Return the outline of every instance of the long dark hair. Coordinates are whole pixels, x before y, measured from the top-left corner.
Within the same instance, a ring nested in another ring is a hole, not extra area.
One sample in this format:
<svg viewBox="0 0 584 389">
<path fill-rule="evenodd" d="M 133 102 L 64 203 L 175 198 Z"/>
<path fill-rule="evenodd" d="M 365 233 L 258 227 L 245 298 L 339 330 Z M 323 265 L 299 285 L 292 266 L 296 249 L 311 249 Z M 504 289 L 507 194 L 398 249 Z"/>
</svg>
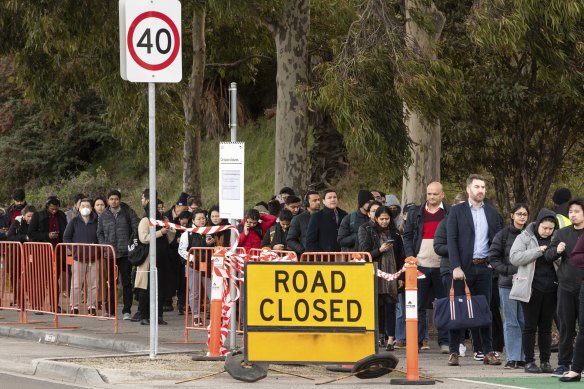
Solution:
<svg viewBox="0 0 584 389">
<path fill-rule="evenodd" d="M 391 236 L 395 237 L 398 233 L 398 232 L 393 219 L 390 208 L 385 205 L 383 205 L 376 209 L 375 215 L 376 219 L 380 216 L 380 215 L 384 213 L 388 215 L 390 220 L 389 222 L 389 226 L 388 226 Z M 375 223 L 378 228 L 381 229 L 381 228 L 376 220 Z"/>
</svg>

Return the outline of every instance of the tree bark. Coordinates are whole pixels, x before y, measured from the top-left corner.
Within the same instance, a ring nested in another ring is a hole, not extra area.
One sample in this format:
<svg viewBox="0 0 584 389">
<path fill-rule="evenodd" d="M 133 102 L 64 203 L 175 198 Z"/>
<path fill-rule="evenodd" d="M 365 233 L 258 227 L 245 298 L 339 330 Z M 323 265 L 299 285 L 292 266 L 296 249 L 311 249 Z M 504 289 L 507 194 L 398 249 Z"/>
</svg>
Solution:
<svg viewBox="0 0 584 389">
<path fill-rule="evenodd" d="M 297 88 L 307 82 L 308 54 L 307 40 L 310 24 L 310 15 L 309 0 L 287 0 L 285 4 L 281 22 L 270 25 L 275 40 L 277 56 L 277 73 L 276 77 L 277 95 L 276 129 L 275 150 L 275 191 L 284 186 L 288 186 L 298 191 L 305 189 L 307 178 L 307 142 L 308 126 L 307 103 L 306 99 L 297 93 Z"/>
<path fill-rule="evenodd" d="M 202 8 L 194 11 L 192 21 L 192 37 L 193 57 L 187 92 L 183 96 L 183 107 L 186 121 L 190 128 L 185 129 L 185 135 L 183 151 L 183 191 L 201 199 L 201 177 L 200 166 L 202 119 L 202 100 L 204 80 L 204 73 L 206 57 L 205 28 L 206 9 Z"/>
<path fill-rule="evenodd" d="M 426 187 L 431 181 L 440 181 L 441 135 L 439 122 L 433 123 L 427 122 L 421 115 L 414 111 L 410 111 L 404 102 L 404 110 L 406 125 L 413 144 L 411 152 L 412 162 L 403 178 L 402 195 L 402 204 L 413 202 L 419 204 L 425 200 L 425 193 Z M 442 31 L 445 21 L 444 15 L 437 9 L 433 3 L 428 7 L 423 6 L 419 0 L 405 0 L 406 26 L 406 43 L 409 49 L 414 51 L 418 56 L 427 60 L 431 60 L 436 58 L 434 49 Z M 420 26 L 412 19 L 411 12 L 414 8 L 430 15 L 435 19 L 435 26 L 433 34 L 429 34 L 427 30 Z"/>
</svg>

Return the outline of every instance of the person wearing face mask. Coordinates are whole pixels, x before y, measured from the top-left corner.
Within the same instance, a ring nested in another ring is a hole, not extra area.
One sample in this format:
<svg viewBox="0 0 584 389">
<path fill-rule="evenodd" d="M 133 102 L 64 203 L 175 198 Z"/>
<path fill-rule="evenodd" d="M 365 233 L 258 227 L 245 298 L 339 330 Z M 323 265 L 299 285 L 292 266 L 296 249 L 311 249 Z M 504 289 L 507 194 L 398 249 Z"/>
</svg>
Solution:
<svg viewBox="0 0 584 389">
<path fill-rule="evenodd" d="M 97 315 L 97 288 L 100 264 L 97 260 L 97 253 L 95 248 L 85 249 L 73 247 L 73 256 L 71 298 L 71 308 L 73 314 L 80 314 L 79 308 L 80 298 L 83 292 L 87 305 L 87 313 L 94 316 Z M 79 215 L 74 217 L 67 225 L 63 238 L 63 243 L 95 244 L 98 242 L 97 233 L 97 215 L 93 210 L 93 200 L 87 198 L 79 199 L 78 208 Z"/>
<path fill-rule="evenodd" d="M 512 265 L 517 266 L 518 270 L 513 279 L 513 284 L 509 295 L 510 299 L 520 301 L 524 313 L 525 323 L 522 332 L 522 340 L 526 364 L 524 370 L 528 373 L 552 373 L 553 369 L 550 363 L 551 349 L 551 334 L 553 315 L 556 308 L 558 281 L 553 261 L 543 255 L 551 242 L 553 233 L 557 226 L 556 213 L 543 207 L 539 212 L 535 222 L 531 223 L 515 240 L 512 246 L 509 259 Z M 536 332 L 538 336 L 538 342 L 540 366 L 536 364 L 534 355 Z"/>
<path fill-rule="evenodd" d="M 411 210 L 408 215 L 403 237 L 406 257 L 412 256 L 417 258 L 418 270 L 425 274 L 425 278 L 418 279 L 418 328 L 419 344 L 422 349 L 430 349 L 429 344 L 425 338 L 426 332 L 426 309 L 431 290 L 435 298 L 442 298 L 446 296 L 446 292 L 443 286 L 440 275 L 440 265 L 441 257 L 434 251 L 434 238 L 437 228 L 441 221 L 445 219 L 451 207 L 443 202 L 444 196 L 442 185 L 438 182 L 431 182 L 426 188 L 426 203 L 421 206 Z M 441 330 L 438 334 L 438 343 L 441 351 L 444 355 L 449 353 L 449 339 L 447 331 Z"/>
<path fill-rule="evenodd" d="M 399 233 L 403 223 L 402 210 L 401 205 L 397 197 L 392 194 L 388 194 L 390 195 L 385 195 L 385 200 L 384 204 L 390 208 L 392 219 L 397 228 Z"/>
</svg>

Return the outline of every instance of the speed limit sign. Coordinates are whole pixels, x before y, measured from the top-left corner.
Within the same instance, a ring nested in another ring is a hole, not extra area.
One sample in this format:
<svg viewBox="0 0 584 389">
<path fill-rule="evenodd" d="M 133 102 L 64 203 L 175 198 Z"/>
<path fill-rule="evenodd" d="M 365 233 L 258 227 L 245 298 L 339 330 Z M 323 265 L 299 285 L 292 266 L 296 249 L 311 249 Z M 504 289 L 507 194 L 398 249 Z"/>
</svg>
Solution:
<svg viewBox="0 0 584 389">
<path fill-rule="evenodd" d="M 182 77 L 181 22 L 181 3 L 177 0 L 119 0 L 120 20 L 120 71 L 123 79 L 134 82 L 179 82 Z"/>
</svg>

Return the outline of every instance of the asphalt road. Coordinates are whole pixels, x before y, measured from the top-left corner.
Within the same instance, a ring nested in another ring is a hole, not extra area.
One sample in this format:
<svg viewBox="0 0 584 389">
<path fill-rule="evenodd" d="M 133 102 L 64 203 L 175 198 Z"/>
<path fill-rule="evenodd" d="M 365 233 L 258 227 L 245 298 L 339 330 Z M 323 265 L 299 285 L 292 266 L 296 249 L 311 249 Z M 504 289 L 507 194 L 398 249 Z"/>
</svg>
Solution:
<svg viewBox="0 0 584 389">
<path fill-rule="evenodd" d="M 0 372 L 0 387 L 4 389 L 36 389 L 40 388 L 45 389 L 61 389 L 82 388 L 79 386 L 36 378 L 13 373 L 8 373 Z"/>
</svg>

